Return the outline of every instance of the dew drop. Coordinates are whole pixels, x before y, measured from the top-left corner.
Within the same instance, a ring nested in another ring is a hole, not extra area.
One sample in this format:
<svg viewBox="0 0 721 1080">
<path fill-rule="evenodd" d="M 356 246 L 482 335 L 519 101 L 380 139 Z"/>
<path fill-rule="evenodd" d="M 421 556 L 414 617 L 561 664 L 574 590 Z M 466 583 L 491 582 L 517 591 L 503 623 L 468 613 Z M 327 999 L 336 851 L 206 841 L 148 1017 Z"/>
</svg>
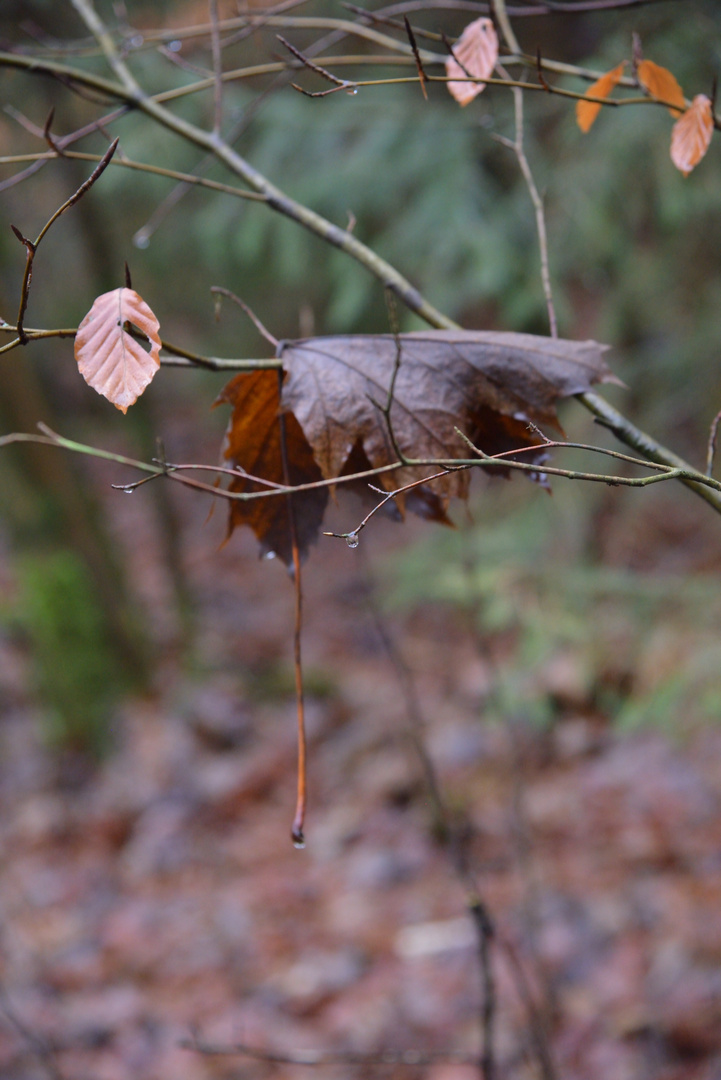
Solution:
<svg viewBox="0 0 721 1080">
<path fill-rule="evenodd" d="M 168 50 L 172 52 L 180 52 L 182 48 L 182 41 L 178 40 L 174 40 L 169 42 L 167 46 Z"/>
<path fill-rule="evenodd" d="M 356 86 L 352 86 L 347 89 L 347 93 L 352 96 L 354 96 L 358 94 L 358 87 Z"/>
<path fill-rule="evenodd" d="M 145 229 L 141 229 L 133 236 L 133 243 L 136 248 L 143 250 L 147 249 L 150 244 L 150 237 Z"/>
<path fill-rule="evenodd" d="M 126 494 L 131 495 L 133 494 L 135 489 L 130 487 L 120 489 Z"/>
<path fill-rule="evenodd" d="M 270 550 L 263 554 L 262 558 L 267 561 L 272 560 L 276 558 L 276 551 Z"/>
<path fill-rule="evenodd" d="M 306 844 L 304 839 L 293 839 L 293 845 L 295 849 L 302 850 L 306 848 Z"/>
<path fill-rule="evenodd" d="M 349 548 L 354 549 L 359 546 L 359 539 L 358 534 L 354 532 L 346 535 L 346 543 Z"/>
</svg>

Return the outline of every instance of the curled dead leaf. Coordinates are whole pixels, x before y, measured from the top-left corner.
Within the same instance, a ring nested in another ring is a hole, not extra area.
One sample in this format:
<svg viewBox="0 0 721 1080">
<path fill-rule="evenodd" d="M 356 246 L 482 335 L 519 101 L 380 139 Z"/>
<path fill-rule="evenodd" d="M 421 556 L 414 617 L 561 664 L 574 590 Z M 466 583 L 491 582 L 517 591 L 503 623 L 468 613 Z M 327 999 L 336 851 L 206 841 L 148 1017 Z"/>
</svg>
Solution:
<svg viewBox="0 0 721 1080">
<path fill-rule="evenodd" d="M 160 366 L 159 356 L 161 341 L 158 334 L 159 322 L 150 308 L 133 289 L 120 288 L 97 297 L 88 313 L 82 321 L 75 338 L 74 353 L 81 375 L 90 386 L 109 400 L 124 413 L 145 390 Z M 132 324 L 145 335 L 151 345 L 149 350 L 128 331 L 128 324 Z"/>
<path fill-rule="evenodd" d="M 236 375 L 223 389 L 215 404 L 227 403 L 233 407 L 223 446 L 223 457 L 235 467 L 274 484 L 285 484 L 279 414 L 278 374 L 273 371 L 264 370 Z M 276 496 L 243 501 L 229 501 L 228 538 L 237 526 L 246 525 L 251 527 L 260 543 L 261 555 L 276 554 L 289 566 L 292 562 L 292 550 L 288 496 Z M 319 481 L 323 478 L 302 430 L 292 413 L 284 415 L 289 481 L 294 485 Z M 327 487 L 292 495 L 295 529 L 301 556 L 305 556 L 311 543 L 317 538 L 328 500 Z M 237 493 L 267 491 L 269 486 L 240 475 L 232 479 L 227 490 Z"/>
<path fill-rule="evenodd" d="M 449 80 L 464 80 L 469 76 L 480 79 L 486 79 L 491 76 L 497 62 L 499 46 L 497 35 L 491 19 L 482 17 L 467 25 L 453 48 L 454 55 L 446 59 L 446 72 Z M 485 88 L 484 84 L 465 81 L 450 81 L 446 84 L 450 93 L 461 106 L 467 105 Z"/>
<path fill-rule="evenodd" d="M 623 76 L 626 61 L 622 61 L 618 66 L 606 73 L 591 85 L 584 96 L 596 98 L 607 98 Z M 595 101 L 578 100 L 576 107 L 576 117 L 578 125 L 582 132 L 588 133 L 602 107 L 601 102 Z"/>
<path fill-rule="evenodd" d="M 639 61 L 636 69 L 638 81 L 652 97 L 669 105 L 669 111 L 673 117 L 681 116 L 685 108 L 685 98 L 681 87 L 673 74 L 667 69 L 646 59 Z"/>
<path fill-rule="evenodd" d="M 547 451 L 542 438 L 529 422 L 559 427 L 555 406 L 558 400 L 588 390 L 594 383 L 616 381 L 602 357 L 605 347 L 592 341 L 577 342 L 516 333 L 432 330 L 398 335 L 353 335 L 282 342 L 278 349 L 285 373 L 280 401 L 277 372 L 262 371 L 234 376 L 215 403 L 227 402 L 233 409 L 222 456 L 248 475 L 233 477 L 229 490 L 240 493 L 260 492 L 285 483 L 279 417 L 282 409 L 286 432 L 288 475 L 292 485 L 332 480 L 395 464 L 400 459 L 467 459 L 471 453 L 464 436 L 488 455 L 524 450 L 523 460 L 539 464 L 539 480 Z M 292 560 L 287 494 L 230 503 L 229 535 L 238 524 L 251 525 L 264 551 L 277 553 L 288 565 Z M 447 525 L 446 508 L 450 497 L 468 495 L 470 472 L 456 469 L 393 500 L 388 507 L 401 518 L 405 508 Z M 295 527 L 301 552 L 305 554 L 320 530 L 328 498 L 328 488 L 316 488 L 292 494 Z M 435 466 L 405 465 L 372 478 L 373 484 L 390 491 L 438 472 Z M 349 485 L 361 496 L 368 496 L 368 479 L 357 479 Z"/>
<path fill-rule="evenodd" d="M 556 400 L 588 390 L 593 383 L 614 380 L 602 357 L 604 347 L 594 342 L 575 342 L 524 334 L 465 331 L 425 331 L 398 335 L 351 335 L 282 343 L 279 351 L 286 373 L 282 396 L 283 408 L 291 410 L 301 426 L 324 477 L 333 479 L 345 472 L 348 459 L 360 449 L 373 468 L 397 462 L 397 449 L 407 459 L 456 459 L 470 456 L 463 434 L 489 455 L 538 445 L 538 453 L 524 455 L 524 460 L 542 461 L 545 455 L 541 439 L 528 423 L 557 425 Z M 432 490 L 443 498 L 468 494 L 469 472 L 455 471 L 432 483 Z M 408 467 L 377 478 L 377 483 L 391 489 L 428 475 L 431 468 Z M 397 368 L 390 411 L 391 432 L 384 413 L 396 364 Z"/>
<path fill-rule="evenodd" d="M 713 131 L 713 121 L 712 104 L 707 95 L 696 95 L 691 105 L 675 124 L 673 128 L 670 154 L 673 163 L 686 177 L 705 155 L 709 147 Z"/>
</svg>

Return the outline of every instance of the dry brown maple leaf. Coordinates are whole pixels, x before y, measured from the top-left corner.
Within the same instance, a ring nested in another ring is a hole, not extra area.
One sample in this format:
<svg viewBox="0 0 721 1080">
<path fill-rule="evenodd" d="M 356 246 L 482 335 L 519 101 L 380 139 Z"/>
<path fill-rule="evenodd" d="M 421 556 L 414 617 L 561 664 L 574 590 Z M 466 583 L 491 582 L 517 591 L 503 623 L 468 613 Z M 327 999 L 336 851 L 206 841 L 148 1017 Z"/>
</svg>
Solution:
<svg viewBox="0 0 721 1080">
<path fill-rule="evenodd" d="M 677 117 L 681 115 L 685 108 L 685 98 L 681 87 L 673 74 L 667 69 L 646 59 L 639 61 L 636 71 L 639 83 L 656 99 L 677 107 L 668 107 L 672 116 Z"/>
<path fill-rule="evenodd" d="M 120 288 L 99 296 L 81 323 L 75 338 L 74 352 L 80 372 L 88 385 L 107 398 L 124 413 L 141 395 L 160 367 L 159 352 L 162 344 L 158 335 L 159 322 L 150 308 L 135 291 L 129 288 Z M 129 322 L 145 334 L 151 344 L 149 351 L 125 329 Z"/>
<path fill-rule="evenodd" d="M 622 61 L 618 66 L 606 73 L 590 86 L 585 95 L 596 98 L 607 98 L 623 76 L 626 61 Z M 576 104 L 576 119 L 581 131 L 585 133 L 589 131 L 602 107 L 601 102 L 580 100 Z"/>
<path fill-rule="evenodd" d="M 467 79 L 469 75 L 475 78 L 486 79 L 491 76 L 497 62 L 499 46 L 496 32 L 491 19 L 483 17 L 476 20 L 465 27 L 460 37 L 453 47 L 454 55 L 446 59 L 446 72 L 449 79 L 454 80 Z M 465 106 L 477 96 L 486 86 L 482 83 L 475 83 L 467 81 L 450 81 L 446 84 L 450 93 L 460 105 Z"/>
<path fill-rule="evenodd" d="M 696 95 L 691 105 L 675 124 L 673 128 L 670 154 L 673 163 L 686 177 L 705 155 L 709 147 L 713 131 L 713 117 L 711 100 L 705 95 Z"/>
<path fill-rule="evenodd" d="M 223 453 L 225 459 L 250 474 L 277 484 L 285 484 L 279 417 L 278 372 L 263 370 L 235 376 L 224 388 L 216 402 L 230 404 L 233 410 L 226 434 Z M 236 500 L 229 502 L 228 536 L 240 525 L 249 525 L 260 542 L 261 554 L 278 554 L 288 566 L 292 563 L 292 551 L 288 496 L 276 496 L 245 501 Z M 328 499 L 327 487 L 292 495 L 295 527 L 300 552 L 303 557 L 319 533 Z M 303 432 L 292 413 L 284 416 L 289 482 L 294 485 L 319 481 L 322 477 Z M 239 476 L 231 481 L 229 490 L 235 492 L 262 491 L 268 487 Z"/>
<path fill-rule="evenodd" d="M 575 342 L 516 333 L 435 330 L 398 335 L 351 335 L 282 343 L 279 350 L 286 373 L 282 397 L 283 408 L 292 412 L 303 430 L 324 478 L 335 478 L 347 471 L 347 462 L 360 451 L 374 469 L 398 461 L 393 441 L 407 459 L 466 459 L 471 452 L 456 428 L 489 455 L 539 444 L 536 460 L 543 461 L 544 453 L 538 434 L 529 430 L 529 423 L 557 425 L 556 400 L 588 390 L 593 383 L 615 380 L 602 357 L 604 347 L 594 342 Z M 468 494 L 469 472 L 456 470 L 433 482 L 433 491 L 443 499 Z M 434 470 L 415 467 L 378 477 L 378 482 L 389 490 Z M 398 365 L 390 413 L 392 436 L 383 412 L 397 359 Z"/>
<path fill-rule="evenodd" d="M 408 459 L 466 459 L 473 454 L 457 429 L 488 454 L 525 449 L 523 460 L 541 465 L 547 453 L 541 438 L 528 422 L 559 426 L 555 407 L 558 400 L 588 390 L 594 383 L 616 381 L 603 359 L 604 346 L 514 333 L 433 330 L 399 335 L 355 335 L 282 342 L 278 350 L 285 372 L 280 406 L 277 372 L 264 371 L 234 376 L 217 399 L 233 408 L 223 450 L 224 458 L 253 476 L 232 478 L 229 490 L 240 493 L 268 490 L 259 480 L 285 484 L 279 416 L 282 407 L 286 432 L 288 475 L 292 485 L 336 479 L 397 462 L 396 448 Z M 292 559 L 287 495 L 231 502 L 228 535 L 240 524 L 251 525 L 264 551 L 277 553 L 288 565 Z M 469 471 L 456 470 L 389 503 L 402 516 L 404 506 L 423 516 L 447 524 L 446 508 L 450 497 L 468 495 Z M 295 530 L 302 555 L 319 533 L 329 494 L 320 488 L 292 495 Z M 406 466 L 372 478 L 375 485 L 391 490 L 439 471 L 433 466 Z M 394 369 L 395 376 L 390 413 L 392 435 L 385 416 Z M 367 481 L 357 480 L 349 486 L 368 497 Z"/>
</svg>

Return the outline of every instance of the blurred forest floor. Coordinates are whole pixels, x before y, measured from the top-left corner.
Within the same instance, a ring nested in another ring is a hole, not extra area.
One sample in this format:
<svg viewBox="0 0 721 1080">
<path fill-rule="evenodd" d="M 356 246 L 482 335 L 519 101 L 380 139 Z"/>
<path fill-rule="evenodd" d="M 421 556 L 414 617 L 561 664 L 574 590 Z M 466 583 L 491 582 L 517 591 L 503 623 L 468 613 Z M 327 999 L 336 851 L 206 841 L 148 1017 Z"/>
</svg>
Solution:
<svg viewBox="0 0 721 1080">
<path fill-rule="evenodd" d="M 306 564 L 304 646 L 309 712 L 311 802 L 305 851 L 294 850 L 288 837 L 294 801 L 295 721 L 292 685 L 292 592 L 282 565 L 258 562 L 253 537 L 237 535 L 220 551 L 224 512 L 205 523 L 197 500 L 180 497 L 183 565 L 196 612 L 192 665 L 167 648 L 151 693 L 126 699 L 115 719 L 114 747 L 96 770 L 81 769 L 44 745 L 27 647 L 12 633 L 0 635 L 0 916 L 1 920 L 0 1073 L 5 1080 L 205 1080 L 235 1077 L 298 1077 L 318 1071 L 200 1053 L 181 1044 L 196 1036 L 216 1045 L 241 1042 L 276 1051 L 396 1049 L 478 1051 L 480 987 L 476 945 L 464 895 L 433 832 L 427 796 L 407 733 L 406 701 L 370 608 L 367 554 L 403 556 L 431 526 L 382 522 L 365 532 L 358 552 L 325 538 Z M 477 834 L 472 849 L 483 895 L 502 933 L 517 946 L 537 997 L 546 1001 L 558 1076 L 564 1080 L 708 1080 L 721 1076 L 721 728 L 704 723 L 681 736 L 651 728 L 619 733 L 583 690 L 573 663 L 560 656 L 542 667 L 539 690 L 554 695 L 556 714 L 548 724 L 492 723 L 483 719 L 494 659 L 479 649 L 458 609 L 423 603 L 410 614 L 383 615 L 413 675 L 428 727 L 427 742 L 451 807 L 465 807 Z M 149 486 L 129 499 L 105 489 L 105 510 L 155 635 L 172 640 L 171 586 Z M 496 951 L 498 1075 L 520 1079 L 539 1075 L 527 1045 L 527 1019 L 506 960 Z M 473 1067 L 440 1062 L 420 1068 L 326 1066 L 320 1075 L 471 1080 Z M 668 491 L 683 507 L 707 571 L 721 556 L 716 519 L 696 499 Z M 667 674 L 683 655 L 682 628 L 669 621 L 661 664 Z M 634 522 L 636 542 L 647 558 L 663 531 Z M 8 562 L 0 566 L 4 588 L 15 588 Z M 91 464 L 102 480 L 117 479 L 105 465 Z"/>
</svg>

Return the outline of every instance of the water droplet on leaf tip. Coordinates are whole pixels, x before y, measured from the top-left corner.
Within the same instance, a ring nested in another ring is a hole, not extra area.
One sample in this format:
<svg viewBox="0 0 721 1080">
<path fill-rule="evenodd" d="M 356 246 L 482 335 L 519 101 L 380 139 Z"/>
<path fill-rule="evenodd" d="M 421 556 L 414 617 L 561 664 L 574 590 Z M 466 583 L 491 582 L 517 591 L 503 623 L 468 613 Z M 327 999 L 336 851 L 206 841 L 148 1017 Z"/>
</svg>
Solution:
<svg viewBox="0 0 721 1080">
<path fill-rule="evenodd" d="M 150 243 L 150 238 L 144 230 L 138 231 L 133 238 L 134 246 L 139 249 L 144 250 L 148 248 Z"/>
<path fill-rule="evenodd" d="M 354 549 L 359 546 L 359 538 L 356 533 L 352 533 L 346 536 L 346 543 L 349 548 Z"/>
</svg>

